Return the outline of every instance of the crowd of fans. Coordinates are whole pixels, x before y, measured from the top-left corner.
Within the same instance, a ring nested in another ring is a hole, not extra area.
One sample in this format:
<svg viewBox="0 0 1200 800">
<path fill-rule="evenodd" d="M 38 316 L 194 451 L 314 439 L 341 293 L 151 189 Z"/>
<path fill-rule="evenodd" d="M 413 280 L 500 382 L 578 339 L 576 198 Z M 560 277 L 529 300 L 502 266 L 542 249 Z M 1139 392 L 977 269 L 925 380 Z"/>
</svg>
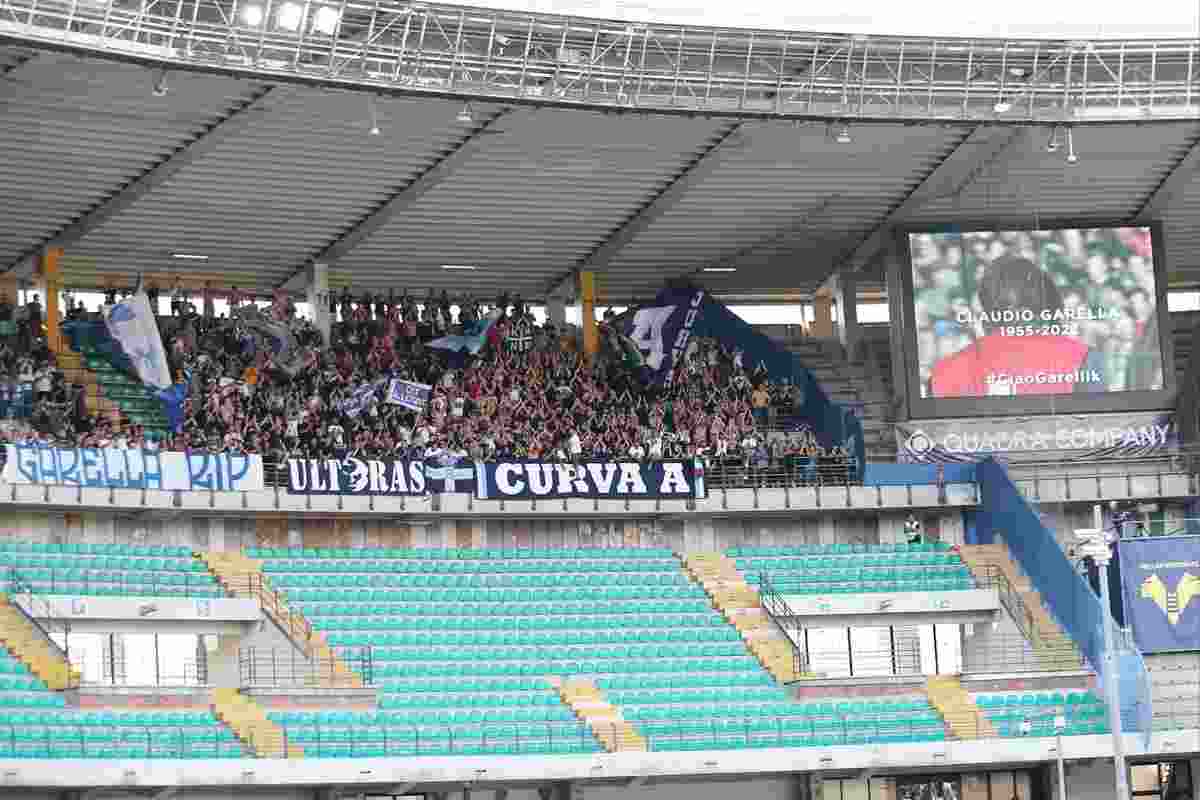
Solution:
<svg viewBox="0 0 1200 800">
<path fill-rule="evenodd" d="M 63 445 L 232 451 L 262 454 L 269 463 L 298 457 L 423 458 L 578 460 L 652 460 L 701 457 L 740 470 L 747 479 L 773 465 L 794 467 L 800 478 L 847 471 L 845 453 L 821 451 L 811 431 L 780 425 L 804 400 L 797 387 L 769 381 L 764 369 L 744 366 L 742 353 L 710 340 L 694 339 L 670 386 L 655 385 L 624 344 L 610 314 L 601 327 L 601 353 L 586 359 L 573 328 L 539 324 L 519 298 L 500 296 L 490 310 L 471 299 L 453 305 L 445 293 L 420 303 L 413 297 L 330 296 L 332 324 L 329 344 L 283 293 L 261 312 L 273 325 L 286 326 L 292 340 L 291 363 L 282 363 L 276 342 L 265 341 L 239 312 L 249 300 L 235 289 L 227 295 L 231 314 L 216 316 L 209 296 L 199 310 L 178 288 L 171 295 L 171 314 L 158 318 L 172 373 L 190 385 L 180 427 L 161 435 L 88 413 L 81 395 L 59 379 L 50 383 L 77 400 L 69 412 L 36 416 L 18 437 Z M 27 334 L 18 337 L 30 350 L 17 367 L 19 382 L 32 375 L 37 397 L 43 396 L 39 368 L 53 372 L 40 330 L 40 309 L 27 312 Z M 393 378 L 432 386 L 427 405 L 421 412 L 388 402 L 387 388 Z M 485 317 L 494 320 L 477 354 L 430 347 L 433 339 L 478 330 Z M 103 319 L 89 314 L 68 298 L 67 322 Z M 0 366 L 9 367 L 9 345 L 0 345 Z M 117 303 L 116 293 L 109 293 L 104 305 Z"/>
</svg>

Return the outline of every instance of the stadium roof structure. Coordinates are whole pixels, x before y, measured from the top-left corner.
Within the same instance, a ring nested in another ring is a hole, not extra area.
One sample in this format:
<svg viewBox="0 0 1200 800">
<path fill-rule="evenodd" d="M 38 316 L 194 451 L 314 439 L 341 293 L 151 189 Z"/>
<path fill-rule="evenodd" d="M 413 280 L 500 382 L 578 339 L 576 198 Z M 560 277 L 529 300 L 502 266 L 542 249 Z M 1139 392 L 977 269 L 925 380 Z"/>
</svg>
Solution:
<svg viewBox="0 0 1200 800">
<path fill-rule="evenodd" d="M 601 299 L 612 304 L 645 297 L 670 278 L 692 276 L 722 296 L 767 300 L 806 296 L 838 271 L 857 271 L 860 287 L 883 286 L 882 258 L 896 226 L 944 224 L 1031 227 L 1068 223 L 1162 222 L 1171 286 L 1200 287 L 1200 42 L 931 39 L 649 25 L 411 2 L 236 0 L 0 0 L 0 271 L 28 277 L 43 246 L 62 246 L 63 281 L 70 286 L 127 285 L 138 272 L 154 279 L 300 289 L 309 263 L 327 263 L 333 288 L 518 292 L 529 299 L 551 295 L 586 268 L 598 273 Z"/>
</svg>

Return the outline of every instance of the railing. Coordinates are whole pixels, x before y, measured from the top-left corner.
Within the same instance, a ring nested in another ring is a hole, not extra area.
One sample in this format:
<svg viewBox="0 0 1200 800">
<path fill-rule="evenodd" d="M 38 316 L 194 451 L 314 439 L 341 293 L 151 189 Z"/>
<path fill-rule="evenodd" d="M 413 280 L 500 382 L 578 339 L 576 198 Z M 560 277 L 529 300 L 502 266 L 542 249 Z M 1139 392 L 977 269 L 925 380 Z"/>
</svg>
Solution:
<svg viewBox="0 0 1200 800">
<path fill-rule="evenodd" d="M 797 676 L 806 675 L 809 671 L 809 661 L 808 654 L 798 641 L 803 635 L 803 627 L 799 618 L 789 606 L 782 595 L 764 574 L 759 581 L 758 590 L 763 610 L 791 645 L 793 657 L 793 674 Z"/>
<path fill-rule="evenodd" d="M 87 650 L 82 656 L 78 651 L 72 653 L 71 664 L 80 674 L 80 685 L 87 687 L 156 688 L 199 688 L 209 686 L 206 664 L 194 659 L 178 659 L 176 653 L 165 653 L 166 658 L 157 663 L 152 677 L 130 678 L 133 672 L 145 669 L 146 662 L 115 654 L 110 647 L 105 654 Z"/>
<path fill-rule="evenodd" d="M 56 615 L 51 604 L 37 594 L 34 585 L 23 577 L 16 568 L 10 568 L 7 573 L 7 590 L 15 598 L 24 598 L 29 607 L 28 611 L 19 601 L 10 603 L 37 630 L 52 649 L 66 662 L 70 662 L 69 644 L 70 622 Z M 75 688 L 78 684 L 74 674 L 68 669 L 68 688 Z M 62 637 L 62 645 L 56 637 Z"/>
<path fill-rule="evenodd" d="M 20 585 L 24 591 L 43 596 L 49 595 L 77 597 L 81 596 L 154 597 L 224 597 L 225 593 L 207 572 L 161 572 L 130 570 L 125 572 L 57 567 L 10 567 L 6 575 L 10 586 Z M 47 613 L 51 610 L 48 600 L 44 601 Z"/>
<path fill-rule="evenodd" d="M 289 638 L 293 643 L 302 648 L 307 657 L 311 657 L 315 654 L 314 630 L 311 624 L 303 614 L 292 610 L 286 602 L 286 594 L 272 587 L 267 577 L 259 572 L 247 572 L 221 579 L 234 596 L 248 596 L 259 601 L 261 607 Z"/>
<path fill-rule="evenodd" d="M 314 687 L 370 688 L 373 684 L 374 670 L 373 652 L 371 647 L 345 648 L 338 657 L 312 655 L 307 657 L 290 648 L 285 650 L 246 647 L 239 649 L 238 657 L 240 685 L 246 689 Z"/>
<path fill-rule="evenodd" d="M 63 758 L 100 758 L 143 757 L 143 753 L 161 758 L 213 758 L 220 754 L 247 755 L 240 743 L 221 734 L 225 729 L 214 722 L 210 727 L 147 726 L 47 725 L 26 726 L 0 725 L 0 757 Z"/>
<path fill-rule="evenodd" d="M 1011 659 L 1014 671 L 1090 671 L 1087 661 L 1065 633 L 1059 638 L 1048 638 L 1039 630 L 1032 612 L 1000 568 L 988 565 L 978 568 L 973 574 L 975 588 L 996 590 L 1002 607 L 1014 622 L 1021 636 L 1000 636 L 1001 645 L 989 645 L 991 652 L 974 650 L 969 666 L 965 648 L 963 672 L 1007 672 L 1006 662 Z M 921 674 L 920 652 L 901 652 L 894 648 L 872 652 L 858 649 L 825 653 L 810 651 L 788 632 L 789 624 L 802 634 L 802 619 L 786 604 L 786 595 L 768 575 L 761 574 L 749 583 L 760 592 L 763 609 L 794 645 L 797 674 L 806 674 L 827 657 L 856 659 L 870 663 L 892 663 L 891 671 L 877 674 Z M 859 588 L 858 582 L 828 582 L 827 587 L 832 590 Z M 910 664 L 915 662 L 918 666 L 904 671 L 899 664 Z M 988 642 L 998 641 L 994 636 Z M 947 609 L 954 610 L 948 602 Z"/>
</svg>

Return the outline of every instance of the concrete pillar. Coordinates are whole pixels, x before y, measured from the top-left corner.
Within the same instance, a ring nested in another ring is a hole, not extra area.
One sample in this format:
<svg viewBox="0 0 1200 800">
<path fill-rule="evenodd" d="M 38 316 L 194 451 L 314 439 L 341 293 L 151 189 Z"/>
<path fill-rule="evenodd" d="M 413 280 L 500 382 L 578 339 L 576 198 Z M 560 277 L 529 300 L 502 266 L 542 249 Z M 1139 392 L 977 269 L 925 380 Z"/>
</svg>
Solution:
<svg viewBox="0 0 1200 800">
<path fill-rule="evenodd" d="M 715 541 L 714 527 L 711 519 L 703 518 L 685 518 L 684 522 L 683 543 L 684 552 L 699 552 L 712 551 L 717 549 Z"/>
<path fill-rule="evenodd" d="M 566 302 L 564 297 L 560 296 L 552 296 L 547 299 L 546 309 L 547 320 L 558 328 L 562 328 L 566 323 Z"/>
<path fill-rule="evenodd" d="M 835 337 L 833 314 L 834 297 L 832 291 L 822 286 L 814 296 L 813 302 L 814 310 L 814 320 L 811 327 L 811 335 L 816 338 L 830 339 Z"/>
<path fill-rule="evenodd" d="M 228 548 L 226 546 L 225 527 L 225 518 L 213 517 L 208 519 L 208 549 L 212 551 L 224 551 Z"/>
<path fill-rule="evenodd" d="M 579 274 L 579 290 L 581 305 L 581 322 L 583 334 L 584 351 L 590 359 L 599 351 L 598 327 L 595 317 L 596 292 L 595 275 L 592 271 L 584 271 Z"/>
<path fill-rule="evenodd" d="M 216 637 L 216 648 L 209 651 L 207 661 L 209 684 L 216 687 L 231 688 L 240 686 L 240 678 L 238 654 L 242 636 L 234 634 L 221 634 Z"/>
<path fill-rule="evenodd" d="M 437 524 L 437 530 L 434 536 L 437 543 L 432 546 L 443 548 L 453 548 L 457 547 L 457 524 L 455 520 L 449 519 L 442 519 Z"/>
<path fill-rule="evenodd" d="M 57 247 L 46 247 L 39 260 L 38 277 L 38 289 L 42 296 L 48 347 L 56 354 L 60 348 L 60 311 L 59 294 L 61 287 L 59 265 L 63 250 Z"/>
<path fill-rule="evenodd" d="M 838 335 L 848 360 L 853 360 L 861 337 L 861 333 L 857 318 L 857 282 L 854 275 L 847 273 L 842 273 L 835 276 L 836 286 L 835 297 L 839 311 Z"/>
<path fill-rule="evenodd" d="M 821 515 L 818 519 L 818 543 L 825 545 L 837 543 L 836 517 L 830 515 Z"/>
<path fill-rule="evenodd" d="M 329 312 L 328 297 L 329 290 L 328 281 L 328 266 L 323 263 L 313 263 L 307 267 L 307 279 L 306 298 L 312 311 L 314 325 L 321 334 L 323 342 L 328 345 L 330 340 L 331 320 Z"/>
</svg>

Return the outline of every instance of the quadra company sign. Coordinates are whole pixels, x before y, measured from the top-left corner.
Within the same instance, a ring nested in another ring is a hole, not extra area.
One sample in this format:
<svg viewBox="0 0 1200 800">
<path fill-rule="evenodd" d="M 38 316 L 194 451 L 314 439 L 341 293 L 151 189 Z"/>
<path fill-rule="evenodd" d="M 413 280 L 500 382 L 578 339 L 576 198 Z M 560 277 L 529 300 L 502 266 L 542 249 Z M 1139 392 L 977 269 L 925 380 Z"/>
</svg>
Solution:
<svg viewBox="0 0 1200 800">
<path fill-rule="evenodd" d="M 966 457 L 999 453 L 1074 451 L 1143 451 L 1159 449 L 1175 443 L 1174 428 L 1171 415 L 1147 415 L 1140 417 L 1108 417 L 1082 421 L 1075 418 L 1056 418 L 1022 421 L 1011 420 L 926 422 L 895 426 L 902 458 L 912 461 L 935 460 L 939 457 Z"/>
</svg>

